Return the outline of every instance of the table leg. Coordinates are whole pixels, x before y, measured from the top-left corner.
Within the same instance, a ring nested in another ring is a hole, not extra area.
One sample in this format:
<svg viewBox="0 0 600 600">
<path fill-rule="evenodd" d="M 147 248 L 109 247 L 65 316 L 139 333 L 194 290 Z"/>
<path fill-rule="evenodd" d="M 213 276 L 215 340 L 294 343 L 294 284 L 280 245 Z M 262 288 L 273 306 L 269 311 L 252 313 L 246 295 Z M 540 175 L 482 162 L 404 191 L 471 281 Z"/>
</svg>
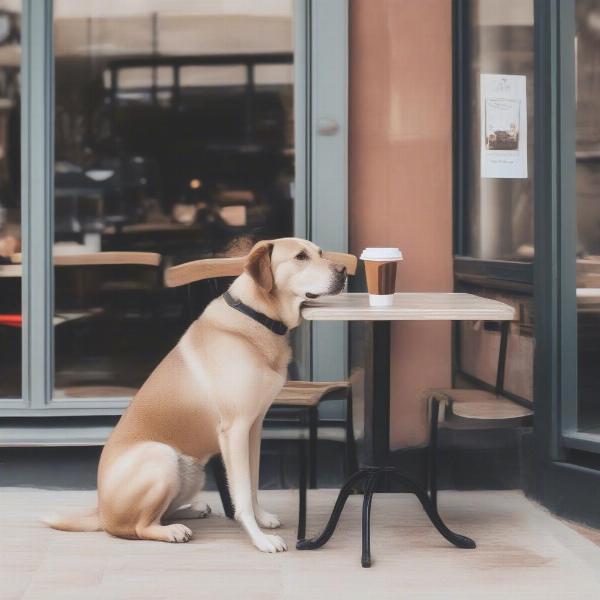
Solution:
<svg viewBox="0 0 600 600">
<path fill-rule="evenodd" d="M 340 491 L 331 515 L 328 522 L 321 534 L 314 538 L 308 539 L 298 540 L 296 547 L 299 550 L 311 550 L 319 548 L 325 544 L 330 539 L 334 532 L 346 502 L 348 496 L 352 494 L 354 490 L 354 486 L 363 479 L 367 478 L 373 472 L 368 470 L 359 470 L 349 478 Z"/>
<path fill-rule="evenodd" d="M 370 541 L 370 521 L 372 498 L 381 471 L 377 470 L 371 474 L 366 483 L 364 493 L 362 515 L 362 550 L 361 563 L 364 568 L 371 567 Z"/>
<path fill-rule="evenodd" d="M 377 488 L 378 482 L 384 479 L 386 489 L 391 476 L 400 481 L 409 492 L 416 495 L 434 527 L 451 543 L 459 548 L 470 549 L 477 547 L 474 541 L 449 529 L 439 515 L 437 507 L 423 487 L 389 464 L 389 434 L 390 322 L 376 321 L 373 324 L 373 395 L 371 405 L 367 409 L 365 420 L 367 443 L 367 455 L 373 466 L 363 467 L 346 481 L 340 492 L 328 522 L 320 535 L 311 539 L 299 540 L 296 546 L 297 550 L 313 550 L 321 547 L 330 539 L 334 532 L 347 499 L 357 484 L 365 479 L 363 507 L 362 550 L 362 567 L 371 567 L 370 544 L 370 514 L 373 492 L 389 490 Z"/>
<path fill-rule="evenodd" d="M 430 520 L 434 526 L 442 536 L 455 546 L 464 549 L 475 549 L 476 543 L 470 538 L 456 533 L 449 529 L 439 515 L 437 508 L 429 497 L 426 491 L 417 483 L 394 468 L 388 469 L 393 477 L 397 479 L 414 494 L 416 495 Z"/>
<path fill-rule="evenodd" d="M 373 386 L 371 403 L 367 406 L 366 427 L 370 427 L 370 443 L 366 453 L 366 462 L 370 465 L 388 465 L 390 441 L 389 443 L 390 371 L 390 352 L 391 338 L 389 321 L 373 321 L 372 326 L 372 350 L 373 354 L 372 373 Z"/>
</svg>

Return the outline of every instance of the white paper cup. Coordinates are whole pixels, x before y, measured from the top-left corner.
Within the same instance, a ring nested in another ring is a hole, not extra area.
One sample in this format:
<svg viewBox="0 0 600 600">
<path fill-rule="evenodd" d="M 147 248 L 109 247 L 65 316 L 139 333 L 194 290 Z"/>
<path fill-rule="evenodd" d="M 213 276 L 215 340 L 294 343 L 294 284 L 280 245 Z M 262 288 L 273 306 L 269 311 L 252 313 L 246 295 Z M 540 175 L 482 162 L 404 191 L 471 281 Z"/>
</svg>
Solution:
<svg viewBox="0 0 600 600">
<path fill-rule="evenodd" d="M 397 263 L 403 260 L 402 252 L 397 248 L 379 248 L 371 247 L 365 249 L 362 253 L 360 258 L 365 262 L 365 270 L 369 295 L 369 302 L 371 306 L 388 306 L 393 305 L 396 279 Z"/>
</svg>

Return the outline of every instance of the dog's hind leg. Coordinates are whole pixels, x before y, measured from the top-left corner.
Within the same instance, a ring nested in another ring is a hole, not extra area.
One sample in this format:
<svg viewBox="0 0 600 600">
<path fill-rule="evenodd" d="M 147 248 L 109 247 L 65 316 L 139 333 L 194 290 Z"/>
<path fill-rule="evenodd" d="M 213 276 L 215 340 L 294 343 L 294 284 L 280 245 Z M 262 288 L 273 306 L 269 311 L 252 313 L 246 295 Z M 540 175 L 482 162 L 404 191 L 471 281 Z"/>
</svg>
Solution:
<svg viewBox="0 0 600 600">
<path fill-rule="evenodd" d="M 162 525 L 155 522 L 148 525 L 136 528 L 136 534 L 139 539 L 147 540 L 162 541 L 172 543 L 184 543 L 189 541 L 192 536 L 192 531 L 186 526 L 182 524 L 176 524 Z"/>
<path fill-rule="evenodd" d="M 192 536 L 191 529 L 181 524 L 161 525 L 159 521 L 181 488 L 178 464 L 178 453 L 171 447 L 165 444 L 154 442 L 144 442 L 130 448 L 109 467 L 99 487 L 100 510 L 108 533 L 120 537 L 171 542 L 187 542 Z"/>
<path fill-rule="evenodd" d="M 283 539 L 278 536 L 265 534 L 260 530 L 255 517 L 252 502 L 252 485 L 250 463 L 250 430 L 253 422 L 237 421 L 231 425 L 222 429 L 219 435 L 219 440 L 223 457 L 225 461 L 228 479 L 232 493 L 235 510 L 235 518 L 243 527 L 250 537 L 253 544 L 261 551 L 271 553 L 285 551 L 287 547 Z"/>
</svg>

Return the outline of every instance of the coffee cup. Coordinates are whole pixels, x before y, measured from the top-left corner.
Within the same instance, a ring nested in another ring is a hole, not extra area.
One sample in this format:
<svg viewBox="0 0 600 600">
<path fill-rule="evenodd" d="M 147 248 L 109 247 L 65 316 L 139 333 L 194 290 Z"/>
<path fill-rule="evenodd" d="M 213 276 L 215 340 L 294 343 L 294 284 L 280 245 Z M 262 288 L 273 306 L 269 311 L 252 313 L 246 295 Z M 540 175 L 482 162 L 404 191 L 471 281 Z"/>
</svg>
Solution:
<svg viewBox="0 0 600 600">
<path fill-rule="evenodd" d="M 381 248 L 369 247 L 363 251 L 360 258 L 364 261 L 368 292 L 369 292 L 369 304 L 372 306 L 389 306 L 393 304 L 396 280 L 397 263 L 403 260 L 402 252 L 397 248 Z"/>
</svg>

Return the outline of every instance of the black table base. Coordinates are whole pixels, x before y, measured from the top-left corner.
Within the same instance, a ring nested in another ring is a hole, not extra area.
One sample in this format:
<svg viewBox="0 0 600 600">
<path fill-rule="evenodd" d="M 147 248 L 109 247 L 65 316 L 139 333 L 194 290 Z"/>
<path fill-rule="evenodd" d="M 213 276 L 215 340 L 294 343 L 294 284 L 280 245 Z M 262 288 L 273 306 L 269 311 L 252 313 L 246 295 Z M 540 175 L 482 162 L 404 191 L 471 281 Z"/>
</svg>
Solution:
<svg viewBox="0 0 600 600">
<path fill-rule="evenodd" d="M 390 321 L 373 321 L 373 348 L 373 397 L 371 403 L 365 407 L 365 434 L 367 438 L 369 461 L 375 465 L 363 467 L 349 478 L 341 489 L 329 520 L 321 534 L 314 538 L 298 540 L 296 547 L 299 550 L 312 550 L 322 547 L 330 539 L 334 532 L 348 497 L 361 483 L 364 496 L 362 514 L 362 555 L 361 562 L 363 567 L 371 567 L 370 540 L 370 518 L 372 498 L 381 479 L 385 478 L 386 483 L 392 478 L 400 482 L 406 490 L 416 495 L 429 518 L 440 534 L 457 547 L 471 550 L 477 546 L 473 540 L 450 530 L 443 521 L 438 513 L 434 487 L 430 496 L 423 487 L 394 467 L 389 465 L 389 438 L 390 325 Z"/>
<path fill-rule="evenodd" d="M 381 467 L 364 467 L 350 477 L 341 489 L 329 520 L 322 532 L 316 538 L 299 540 L 296 545 L 297 550 L 313 550 L 322 547 L 333 535 L 348 497 L 360 482 L 364 482 L 363 489 L 364 495 L 362 513 L 362 550 L 361 563 L 363 567 L 367 568 L 371 566 L 370 540 L 370 519 L 372 498 L 381 475 L 394 478 L 401 482 L 403 486 L 416 495 L 432 523 L 442 536 L 457 547 L 465 549 L 473 549 L 477 546 L 472 539 L 456 533 L 449 529 L 440 516 L 436 506 L 427 493 L 421 486 L 394 467 L 388 466 Z"/>
</svg>

